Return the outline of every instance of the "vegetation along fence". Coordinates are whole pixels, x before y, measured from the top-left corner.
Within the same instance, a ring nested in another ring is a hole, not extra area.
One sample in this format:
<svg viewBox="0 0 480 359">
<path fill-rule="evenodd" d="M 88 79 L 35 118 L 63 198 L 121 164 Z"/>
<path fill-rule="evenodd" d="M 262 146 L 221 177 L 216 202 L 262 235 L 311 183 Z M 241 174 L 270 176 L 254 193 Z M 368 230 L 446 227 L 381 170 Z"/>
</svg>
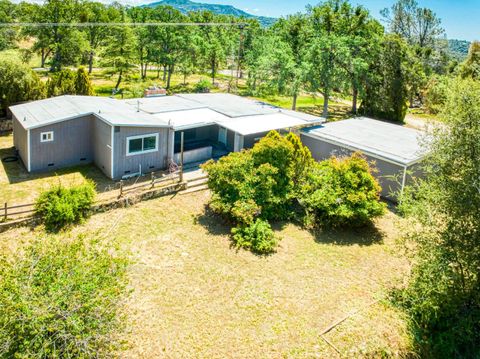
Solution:
<svg viewBox="0 0 480 359">
<path fill-rule="evenodd" d="M 150 180 L 138 183 L 142 177 L 137 177 L 133 183 L 123 180 L 117 182 L 118 195 L 116 195 L 117 198 L 121 198 L 131 194 L 143 191 L 149 191 L 157 187 L 159 188 L 183 181 L 181 170 L 179 170 L 172 172 L 150 173 Z M 6 201 L 0 209 L 0 222 L 5 222 L 13 220 L 30 218 L 34 216 L 35 210 L 35 204 L 33 203 L 16 205 L 9 205 Z"/>
</svg>

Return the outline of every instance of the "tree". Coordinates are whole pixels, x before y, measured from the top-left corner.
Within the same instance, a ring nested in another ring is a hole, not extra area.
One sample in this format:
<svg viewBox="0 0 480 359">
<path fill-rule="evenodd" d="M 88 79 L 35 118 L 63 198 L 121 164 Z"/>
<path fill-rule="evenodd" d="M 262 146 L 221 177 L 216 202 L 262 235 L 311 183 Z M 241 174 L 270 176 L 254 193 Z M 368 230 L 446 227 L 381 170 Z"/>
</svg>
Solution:
<svg viewBox="0 0 480 359">
<path fill-rule="evenodd" d="M 117 81 L 115 87 L 115 91 L 118 91 L 119 87 L 124 76 L 131 72 L 135 66 L 136 52 L 135 53 L 136 45 L 136 40 L 132 28 L 128 26 L 116 26 L 111 29 L 111 33 L 107 40 L 107 45 L 104 50 L 103 56 L 105 64 L 109 67 L 111 72 L 118 75 Z M 121 22 L 127 22 L 126 16 L 124 11 L 120 8 L 121 14 Z"/>
<path fill-rule="evenodd" d="M 227 55 L 233 53 L 233 38 L 238 38 L 234 27 L 224 26 L 200 26 L 197 28 L 198 34 L 195 38 L 198 42 L 197 44 L 200 50 L 200 60 L 204 68 L 208 68 L 209 70 L 213 86 L 215 83 L 215 77 L 220 66 L 226 63 Z M 232 17 L 217 15 L 207 11 L 202 11 L 200 12 L 194 12 L 190 13 L 190 19 L 194 22 L 204 23 L 221 22 L 230 23 L 235 21 L 236 19 Z"/>
<path fill-rule="evenodd" d="M 17 103 L 21 102 L 41 99 L 45 97 L 45 88 L 42 82 L 36 73 L 32 71 L 29 67 L 17 61 L 9 60 L 0 60 L 0 111 L 4 116 L 8 108 L 8 107 Z"/>
<path fill-rule="evenodd" d="M 273 27 L 272 31 L 277 34 L 281 41 L 277 49 L 274 46 L 275 52 L 272 57 L 284 69 L 277 75 L 277 80 L 280 85 L 279 88 L 280 92 L 285 92 L 292 96 L 292 110 L 296 110 L 297 97 L 305 82 L 305 55 L 304 46 L 306 41 L 307 21 L 306 17 L 300 14 L 289 16 L 285 19 L 278 20 Z M 283 56 L 278 56 L 278 51 L 282 51 Z"/>
<path fill-rule="evenodd" d="M 347 81 L 348 75 L 347 71 L 337 64 L 345 63 L 348 56 L 348 48 L 347 37 L 341 32 L 342 21 L 341 12 L 343 6 L 348 6 L 348 2 L 336 0 L 330 0 L 315 7 L 309 9 L 311 32 L 310 43 L 307 58 L 309 69 L 310 86 L 313 91 L 322 93 L 324 99 L 323 116 L 328 118 L 328 106 L 330 97 L 334 89 L 338 89 L 343 87 Z"/>
<path fill-rule="evenodd" d="M 388 25 L 390 32 L 402 36 L 410 45 L 417 46 L 423 49 L 428 47 L 433 48 L 436 39 L 445 32 L 441 25 L 441 21 L 431 9 L 425 8 L 420 8 L 416 0 L 398 0 L 391 8 L 382 10 L 382 14 Z"/>
<path fill-rule="evenodd" d="M 480 41 L 475 41 L 471 43 L 469 51 L 467 58 L 461 67 L 460 73 L 463 78 L 471 78 L 475 79 L 480 80 Z"/>
<path fill-rule="evenodd" d="M 150 40 L 147 46 L 149 58 L 156 63 L 158 67 L 163 66 L 164 70 L 164 80 L 166 83 L 166 88 L 170 89 L 171 78 L 175 70 L 175 68 L 182 58 L 184 52 L 188 52 L 189 35 L 191 30 L 184 26 L 159 26 L 157 27 L 150 27 L 148 37 Z M 167 23 L 174 23 L 185 22 L 186 18 L 181 12 L 174 8 L 169 6 L 158 6 L 151 11 L 150 17 L 152 21 Z"/>
<path fill-rule="evenodd" d="M 46 26 L 44 27 L 31 27 L 26 30 L 26 34 L 35 38 L 36 42 L 33 48 L 41 52 L 43 65 L 48 54 L 52 53 L 53 57 L 51 67 L 51 71 L 60 71 L 64 65 L 74 65 L 78 63 L 84 50 L 87 46 L 85 35 L 76 28 L 69 26 Z M 78 20 L 79 4 L 77 0 L 48 0 L 41 6 L 28 7 L 29 11 L 27 16 L 31 22 L 64 23 L 71 23 Z"/>
<path fill-rule="evenodd" d="M 107 23 L 119 18 L 119 14 L 116 7 L 111 6 L 107 7 L 103 3 L 87 1 L 82 4 L 79 19 L 80 17 L 80 22 L 99 23 L 95 25 L 86 27 L 84 30 L 88 41 L 88 73 L 91 74 L 92 72 L 94 56 L 99 48 L 105 41 L 109 34 L 109 27 L 104 25 L 100 25 L 100 23 Z"/>
<path fill-rule="evenodd" d="M 9 23 L 13 22 L 16 18 L 17 14 L 16 15 L 17 6 L 8 0 L 0 0 L 0 18 L 3 23 Z M 17 31 L 13 28 L 6 27 L 0 29 L 0 51 L 4 50 L 13 46 L 17 35 Z"/>
<path fill-rule="evenodd" d="M 88 74 L 84 67 L 80 67 L 77 71 L 75 81 L 75 92 L 77 95 L 92 96 L 94 93 L 93 87 Z"/>
<path fill-rule="evenodd" d="M 480 151 L 480 83 L 471 80 L 459 81 L 451 86 L 443 113 L 444 125 L 436 128 L 430 133 L 428 142 L 430 151 L 426 161 L 424 178 L 406 190 L 400 208 L 406 219 L 402 227 L 405 246 L 411 256 L 413 267 L 412 275 L 408 287 L 400 294 L 411 321 L 411 325 L 420 350 L 420 356 L 477 358 L 480 353 L 479 345 L 480 339 L 480 249 L 480 162 L 478 158 Z"/>
<path fill-rule="evenodd" d="M 406 43 L 397 35 L 387 35 L 381 44 L 381 50 L 378 56 L 369 68 L 370 76 L 366 86 L 366 95 L 364 100 L 361 105 L 360 112 L 367 115 L 393 121 L 402 122 L 406 115 L 409 90 L 408 84 L 412 75 L 412 67 L 415 62 Z"/>
</svg>

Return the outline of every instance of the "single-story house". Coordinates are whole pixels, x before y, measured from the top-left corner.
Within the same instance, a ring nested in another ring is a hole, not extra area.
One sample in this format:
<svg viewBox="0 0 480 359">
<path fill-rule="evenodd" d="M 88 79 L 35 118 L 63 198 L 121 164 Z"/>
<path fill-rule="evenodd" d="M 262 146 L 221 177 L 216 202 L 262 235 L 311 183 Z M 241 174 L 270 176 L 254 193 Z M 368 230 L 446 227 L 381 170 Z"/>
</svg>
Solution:
<svg viewBox="0 0 480 359">
<path fill-rule="evenodd" d="M 179 162 L 181 132 L 184 132 L 184 163 L 197 162 L 250 147 L 271 130 L 286 131 L 290 129 L 322 123 L 323 119 L 297 112 L 282 109 L 257 101 L 229 94 L 186 94 L 181 95 L 123 100 L 90 96 L 62 96 L 22 104 L 10 107 L 13 121 L 14 145 L 28 172 L 44 171 L 86 163 L 94 163 L 109 177 L 115 179 L 140 173 L 156 171 L 167 168 L 170 161 Z"/>
<path fill-rule="evenodd" d="M 362 152 L 370 163 L 374 163 L 377 171 L 373 174 L 377 177 L 382 188 L 382 197 L 395 200 L 395 195 L 401 192 L 409 181 L 414 177 L 421 176 L 420 164 L 426 154 L 422 144 L 422 132 L 394 124 L 363 117 L 359 117 L 341 121 L 328 123 L 301 130 L 301 140 L 310 150 L 315 160 L 323 160 L 333 156 L 349 155 L 354 152 L 358 151 Z"/>
</svg>

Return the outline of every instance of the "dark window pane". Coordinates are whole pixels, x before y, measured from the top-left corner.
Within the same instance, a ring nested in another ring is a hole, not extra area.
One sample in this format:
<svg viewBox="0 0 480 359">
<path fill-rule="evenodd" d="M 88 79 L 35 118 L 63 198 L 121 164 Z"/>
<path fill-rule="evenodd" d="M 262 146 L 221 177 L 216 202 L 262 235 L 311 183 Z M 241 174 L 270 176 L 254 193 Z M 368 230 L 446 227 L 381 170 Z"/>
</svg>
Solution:
<svg viewBox="0 0 480 359">
<path fill-rule="evenodd" d="M 144 150 L 154 150 L 156 147 L 156 136 L 152 136 L 150 137 L 145 137 L 144 140 Z"/>
<path fill-rule="evenodd" d="M 128 152 L 130 153 L 141 152 L 142 150 L 142 139 L 140 138 L 138 139 L 130 139 L 129 142 L 129 148 Z"/>
</svg>

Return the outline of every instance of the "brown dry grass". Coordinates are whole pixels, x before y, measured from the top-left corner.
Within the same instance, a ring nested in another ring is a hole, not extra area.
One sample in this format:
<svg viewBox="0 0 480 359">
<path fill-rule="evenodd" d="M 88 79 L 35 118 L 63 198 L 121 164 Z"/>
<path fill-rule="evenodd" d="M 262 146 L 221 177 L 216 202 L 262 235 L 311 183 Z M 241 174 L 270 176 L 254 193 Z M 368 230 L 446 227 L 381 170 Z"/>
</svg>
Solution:
<svg viewBox="0 0 480 359">
<path fill-rule="evenodd" d="M 282 240 L 277 253 L 267 257 L 257 256 L 242 250 L 231 249 L 227 226 L 203 209 L 209 198 L 208 191 L 144 202 L 134 207 L 96 215 L 82 225 L 60 236 L 107 234 L 112 241 L 119 241 L 131 252 L 134 262 L 130 270 L 130 281 L 133 291 L 127 302 L 128 328 L 126 335 L 126 349 L 119 356 L 129 358 L 279 358 L 339 357 L 336 351 L 321 338 L 319 333 L 335 321 L 358 309 L 365 308 L 324 336 L 346 357 L 400 356 L 410 346 L 403 316 L 382 301 L 371 306 L 366 306 L 374 300 L 383 298 L 388 288 L 402 280 L 408 268 L 406 261 L 394 254 L 394 215 L 389 213 L 377 222 L 374 228 L 356 231 L 330 232 L 315 235 L 292 224 L 278 224 L 275 229 Z M 17 250 L 19 237 L 25 242 L 43 231 L 21 228 L 4 233 L 0 251 Z"/>
</svg>

